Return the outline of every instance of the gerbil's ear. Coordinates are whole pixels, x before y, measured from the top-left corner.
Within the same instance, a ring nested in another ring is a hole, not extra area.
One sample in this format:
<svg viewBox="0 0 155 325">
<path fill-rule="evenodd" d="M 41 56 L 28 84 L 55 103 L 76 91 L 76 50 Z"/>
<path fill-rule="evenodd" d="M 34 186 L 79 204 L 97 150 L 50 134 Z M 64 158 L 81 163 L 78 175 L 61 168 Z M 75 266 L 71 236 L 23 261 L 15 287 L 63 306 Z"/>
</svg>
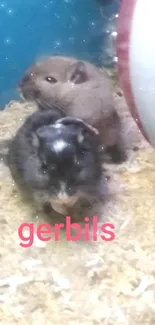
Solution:
<svg viewBox="0 0 155 325">
<path fill-rule="evenodd" d="M 89 77 L 87 71 L 86 66 L 83 62 L 79 61 L 71 65 L 70 66 L 67 70 L 67 80 L 75 84 L 79 84 L 83 83 L 87 81 Z"/>
<path fill-rule="evenodd" d="M 67 126 L 71 125 L 74 126 L 75 130 L 78 129 L 76 130 L 80 131 L 81 137 L 81 141 L 79 140 L 79 142 L 82 142 L 83 141 L 83 137 L 85 133 L 92 135 L 98 136 L 99 135 L 99 131 L 97 129 L 86 123 L 81 119 L 69 117 L 65 117 L 58 120 L 57 120 L 56 124 L 69 125 Z M 80 139 L 80 137 L 78 138 Z"/>
</svg>

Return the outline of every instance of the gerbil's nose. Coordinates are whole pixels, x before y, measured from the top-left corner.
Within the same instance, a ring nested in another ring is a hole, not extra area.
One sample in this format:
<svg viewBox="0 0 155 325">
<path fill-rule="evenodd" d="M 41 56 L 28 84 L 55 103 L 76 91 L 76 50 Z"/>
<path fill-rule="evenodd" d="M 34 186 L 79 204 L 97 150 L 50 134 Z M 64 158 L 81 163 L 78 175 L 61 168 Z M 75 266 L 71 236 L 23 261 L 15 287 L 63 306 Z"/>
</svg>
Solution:
<svg viewBox="0 0 155 325">
<path fill-rule="evenodd" d="M 66 193 L 65 192 L 61 192 L 58 194 L 58 198 L 62 205 L 67 208 L 68 207 L 72 207 L 75 203 L 77 200 L 78 199 L 74 196 L 70 196 Z"/>
<path fill-rule="evenodd" d="M 67 206 L 70 201 L 70 197 L 64 192 L 60 192 L 59 194 L 58 192 L 58 198 L 62 203 L 63 205 Z"/>
<path fill-rule="evenodd" d="M 53 209 L 59 213 L 64 215 L 68 213 L 68 209 L 73 207 L 73 206 L 77 201 L 78 198 L 76 196 L 72 197 L 68 196 L 65 192 L 60 192 L 55 198 L 51 198 L 51 200 L 50 201 L 53 208 Z"/>
</svg>

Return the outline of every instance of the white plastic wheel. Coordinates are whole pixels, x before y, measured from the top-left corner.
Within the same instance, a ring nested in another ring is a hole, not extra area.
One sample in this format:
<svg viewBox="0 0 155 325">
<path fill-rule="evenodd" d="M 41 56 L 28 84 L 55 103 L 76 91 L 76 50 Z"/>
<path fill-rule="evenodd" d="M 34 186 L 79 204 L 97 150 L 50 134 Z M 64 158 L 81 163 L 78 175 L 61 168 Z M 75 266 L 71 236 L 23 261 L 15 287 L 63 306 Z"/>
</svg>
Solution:
<svg viewBox="0 0 155 325">
<path fill-rule="evenodd" d="M 122 0 L 121 7 L 119 15 L 118 24 L 117 51 L 118 61 L 118 69 L 121 85 L 127 102 L 132 115 L 135 119 L 141 131 L 150 144 L 155 147 L 155 0 Z"/>
</svg>

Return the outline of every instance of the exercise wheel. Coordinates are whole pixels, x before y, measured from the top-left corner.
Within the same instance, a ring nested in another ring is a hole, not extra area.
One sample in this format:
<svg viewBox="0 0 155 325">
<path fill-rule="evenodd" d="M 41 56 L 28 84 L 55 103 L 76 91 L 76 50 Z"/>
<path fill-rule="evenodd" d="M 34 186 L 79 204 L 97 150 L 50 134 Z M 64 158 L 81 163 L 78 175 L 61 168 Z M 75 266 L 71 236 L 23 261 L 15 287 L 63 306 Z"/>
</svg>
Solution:
<svg viewBox="0 0 155 325">
<path fill-rule="evenodd" d="M 147 0 L 122 0 L 119 14 L 118 23 L 117 51 L 118 63 L 118 71 L 121 85 L 128 105 L 132 115 L 136 121 L 139 128 L 144 136 L 151 145 L 155 147 L 155 31 L 155 1 L 153 0 L 145 1 Z"/>
</svg>

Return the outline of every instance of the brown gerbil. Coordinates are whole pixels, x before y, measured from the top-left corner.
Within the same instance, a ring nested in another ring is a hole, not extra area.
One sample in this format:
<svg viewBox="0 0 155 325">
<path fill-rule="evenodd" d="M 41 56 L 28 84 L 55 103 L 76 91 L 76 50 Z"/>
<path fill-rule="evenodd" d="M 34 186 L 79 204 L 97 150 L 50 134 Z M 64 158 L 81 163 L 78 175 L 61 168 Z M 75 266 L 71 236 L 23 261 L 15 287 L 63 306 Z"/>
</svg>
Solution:
<svg viewBox="0 0 155 325">
<path fill-rule="evenodd" d="M 116 163 L 122 163 L 126 158 L 123 139 L 122 140 L 121 123 L 120 118 L 117 113 L 114 106 L 111 87 L 108 77 L 105 71 L 102 71 L 90 63 L 85 61 L 79 61 L 74 58 L 70 58 L 58 56 L 52 56 L 54 57 L 49 57 L 39 62 L 39 61 L 28 69 L 20 83 L 18 88 L 22 98 L 28 101 L 34 101 L 40 110 L 48 109 L 56 106 L 66 114 L 72 117 L 77 117 L 82 119 L 87 123 L 98 129 L 100 133 L 101 143 L 105 151 L 110 155 L 113 162 Z"/>
</svg>

